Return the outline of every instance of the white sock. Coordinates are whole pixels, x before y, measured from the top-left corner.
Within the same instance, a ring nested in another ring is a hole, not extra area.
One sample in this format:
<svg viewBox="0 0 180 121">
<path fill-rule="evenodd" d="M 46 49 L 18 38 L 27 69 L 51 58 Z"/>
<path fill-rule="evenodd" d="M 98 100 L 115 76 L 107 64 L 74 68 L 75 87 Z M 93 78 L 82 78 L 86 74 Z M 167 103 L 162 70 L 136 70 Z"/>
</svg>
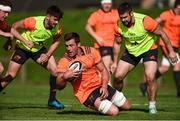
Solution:
<svg viewBox="0 0 180 121">
<path fill-rule="evenodd" d="M 157 107 L 155 106 L 156 102 L 156 101 L 149 101 L 149 108 L 152 108 Z"/>
</svg>

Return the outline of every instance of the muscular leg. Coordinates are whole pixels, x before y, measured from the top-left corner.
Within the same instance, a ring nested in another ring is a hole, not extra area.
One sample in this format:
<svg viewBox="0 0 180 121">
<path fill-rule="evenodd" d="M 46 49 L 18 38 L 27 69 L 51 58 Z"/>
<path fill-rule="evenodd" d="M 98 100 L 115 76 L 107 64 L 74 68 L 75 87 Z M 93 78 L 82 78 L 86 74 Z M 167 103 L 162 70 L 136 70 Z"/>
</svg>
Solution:
<svg viewBox="0 0 180 121">
<path fill-rule="evenodd" d="M 112 60 L 110 55 L 108 55 L 103 57 L 102 58 L 102 59 L 110 75 L 110 65 L 111 67 Z M 111 75 L 109 79 L 109 83 L 111 86 Z"/>
<path fill-rule="evenodd" d="M 155 105 L 156 98 L 157 84 L 155 80 L 155 73 L 157 69 L 157 63 L 154 61 L 146 61 L 148 62 L 144 62 L 144 63 L 145 79 L 147 83 L 147 89 L 149 104 L 149 109 L 150 109 L 154 108 L 155 110 L 152 112 L 150 110 L 150 114 L 151 113 L 156 113 Z"/>
<path fill-rule="evenodd" d="M 119 91 L 121 92 L 123 87 L 123 80 L 128 73 L 128 72 L 134 68 L 134 65 L 133 65 L 122 60 L 120 60 L 117 67 L 115 74 L 115 78 L 113 83 L 113 87 Z"/>
<path fill-rule="evenodd" d="M 173 71 L 173 75 L 176 86 L 177 92 L 177 97 L 180 97 L 180 63 L 178 63 L 174 65 Z"/>
<path fill-rule="evenodd" d="M 119 111 L 119 110 L 113 103 L 106 99 L 102 100 L 98 97 L 94 103 L 95 109 L 99 111 L 104 114 L 112 116 L 118 115 Z"/>
<path fill-rule="evenodd" d="M 12 61 L 10 61 L 8 68 L 8 70 L 6 76 L 1 79 L 1 85 L 3 89 L 15 78 L 20 69 L 22 65 Z"/>
<path fill-rule="evenodd" d="M 161 62 L 161 64 L 158 68 L 155 74 L 155 78 L 157 81 L 158 78 L 169 70 L 170 64 L 168 60 L 164 55 Z M 144 82 L 140 84 L 140 90 L 142 94 L 142 96 L 145 96 L 145 94 L 147 91 L 147 83 L 145 79 L 145 74 L 144 76 Z"/>
<path fill-rule="evenodd" d="M 0 76 L 4 70 L 4 68 L 1 62 L 0 63 Z"/>
<path fill-rule="evenodd" d="M 49 98 L 49 102 L 48 105 L 50 105 L 49 103 L 51 102 L 53 103 L 54 101 L 54 104 L 52 104 L 56 106 L 51 106 L 52 107 L 57 109 L 61 109 L 64 108 L 64 105 L 57 101 L 56 98 L 56 90 L 57 92 L 56 88 L 56 84 L 57 72 L 57 66 L 54 56 L 51 56 L 48 61 L 47 65 L 43 65 L 38 62 L 38 58 L 36 62 L 43 66 L 44 67 L 49 71 L 51 75 L 50 76 L 49 85 L 50 83 L 50 91 Z"/>
</svg>

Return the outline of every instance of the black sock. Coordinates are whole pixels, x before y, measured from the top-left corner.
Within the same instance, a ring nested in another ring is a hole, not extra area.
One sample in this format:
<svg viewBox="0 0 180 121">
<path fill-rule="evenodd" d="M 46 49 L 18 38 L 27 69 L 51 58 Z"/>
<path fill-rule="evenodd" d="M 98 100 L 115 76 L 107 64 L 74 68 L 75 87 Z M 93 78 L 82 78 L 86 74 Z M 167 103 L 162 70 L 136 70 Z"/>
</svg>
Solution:
<svg viewBox="0 0 180 121">
<path fill-rule="evenodd" d="M 1 84 L 1 81 L 0 84 L 0 92 L 4 89 Z"/>
<path fill-rule="evenodd" d="M 49 81 L 50 87 L 50 91 L 49 100 L 54 100 L 56 95 L 56 78 L 58 78 L 52 75 L 50 75 L 50 80 Z"/>
<path fill-rule="evenodd" d="M 157 79 L 162 75 L 159 70 L 158 68 L 155 75 L 155 79 Z"/>
<path fill-rule="evenodd" d="M 1 83 L 0 81 L 0 93 L 4 88 L 3 86 L 2 88 L 1 82 L 9 82 L 10 83 L 13 79 L 14 78 L 10 75 L 9 75 L 5 76 L 5 77 L 0 79 Z"/>
<path fill-rule="evenodd" d="M 140 85 L 144 92 L 145 91 L 146 93 L 147 89 L 147 83 L 146 82 L 142 82 L 141 84 L 140 82 Z"/>
<path fill-rule="evenodd" d="M 10 83 L 13 79 L 14 78 L 10 75 L 8 75 L 6 76 L 2 78 L 1 77 L 1 82 L 9 82 Z"/>
<path fill-rule="evenodd" d="M 180 95 L 180 71 L 174 71 L 173 74 L 176 86 L 177 91 L 177 95 L 179 93 Z"/>
</svg>

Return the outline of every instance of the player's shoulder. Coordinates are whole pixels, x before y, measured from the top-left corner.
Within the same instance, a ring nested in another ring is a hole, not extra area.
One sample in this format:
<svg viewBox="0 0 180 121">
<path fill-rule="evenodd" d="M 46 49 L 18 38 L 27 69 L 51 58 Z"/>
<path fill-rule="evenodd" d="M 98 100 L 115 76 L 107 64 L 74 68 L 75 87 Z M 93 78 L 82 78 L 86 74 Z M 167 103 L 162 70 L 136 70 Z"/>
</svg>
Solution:
<svg viewBox="0 0 180 121">
<path fill-rule="evenodd" d="M 172 14 L 173 12 L 171 9 L 169 10 L 167 10 L 161 13 L 160 15 L 161 17 L 165 17 L 165 18 Z"/>
<path fill-rule="evenodd" d="M 61 58 L 60 60 L 63 61 L 67 61 L 68 62 L 72 61 L 72 58 L 69 57 L 67 53 L 64 53 L 64 54 Z"/>
<path fill-rule="evenodd" d="M 118 14 L 118 10 L 116 9 L 111 9 L 111 12 L 115 14 Z"/>
<path fill-rule="evenodd" d="M 100 9 L 93 11 L 91 14 L 91 16 L 99 16 L 97 15 L 101 14 L 101 9 Z"/>
<path fill-rule="evenodd" d="M 90 54 L 92 49 L 90 48 L 92 47 L 86 46 L 80 46 L 80 48 L 84 55 L 86 54 Z"/>
</svg>

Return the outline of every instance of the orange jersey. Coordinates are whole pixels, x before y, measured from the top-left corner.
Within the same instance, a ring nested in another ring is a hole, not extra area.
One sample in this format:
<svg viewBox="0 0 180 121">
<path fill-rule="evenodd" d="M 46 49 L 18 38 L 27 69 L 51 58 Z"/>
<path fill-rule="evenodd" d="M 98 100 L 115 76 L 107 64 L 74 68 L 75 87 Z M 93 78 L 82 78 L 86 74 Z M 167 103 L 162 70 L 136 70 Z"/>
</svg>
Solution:
<svg viewBox="0 0 180 121">
<path fill-rule="evenodd" d="M 5 32 L 10 32 L 11 27 L 4 21 L 0 21 L 0 30 L 4 31 Z"/>
<path fill-rule="evenodd" d="M 111 46 L 112 48 L 114 41 L 114 39 L 115 29 L 117 25 L 118 19 L 119 21 L 119 16 L 117 10 L 112 9 L 111 11 L 106 13 L 107 12 L 105 12 L 101 9 L 98 10 L 91 14 L 88 20 L 88 24 L 92 26 L 94 28 L 97 35 L 103 38 L 104 42 L 105 47 L 106 46 Z M 99 47 L 100 46 L 96 43 L 94 44 L 95 48 Z"/>
<path fill-rule="evenodd" d="M 71 81 L 71 83 L 73 87 L 74 94 L 81 104 L 83 104 L 91 93 L 93 91 L 98 88 L 102 85 L 101 77 L 99 74 L 99 72 L 95 66 L 96 64 L 100 62 L 101 58 L 101 57 L 98 51 L 94 48 L 85 46 L 82 46 L 78 49 L 80 49 L 82 54 L 81 55 L 77 55 L 76 59 L 72 59 L 68 57 L 68 56 L 66 52 L 63 57 L 59 60 L 58 65 L 58 72 L 66 72 L 68 69 L 68 65 L 74 61 L 78 60 L 79 61 L 81 62 L 83 66 L 83 70 L 82 75 L 80 79 L 75 81 Z"/>
<path fill-rule="evenodd" d="M 161 20 L 162 18 L 163 25 L 163 29 L 169 38 L 171 42 L 172 46 L 178 48 L 179 46 L 180 29 L 180 15 L 175 15 L 173 11 L 171 10 L 170 10 L 163 12 L 160 16 Z M 164 46 L 164 43 L 161 38 L 159 44 L 162 46 Z"/>
</svg>

